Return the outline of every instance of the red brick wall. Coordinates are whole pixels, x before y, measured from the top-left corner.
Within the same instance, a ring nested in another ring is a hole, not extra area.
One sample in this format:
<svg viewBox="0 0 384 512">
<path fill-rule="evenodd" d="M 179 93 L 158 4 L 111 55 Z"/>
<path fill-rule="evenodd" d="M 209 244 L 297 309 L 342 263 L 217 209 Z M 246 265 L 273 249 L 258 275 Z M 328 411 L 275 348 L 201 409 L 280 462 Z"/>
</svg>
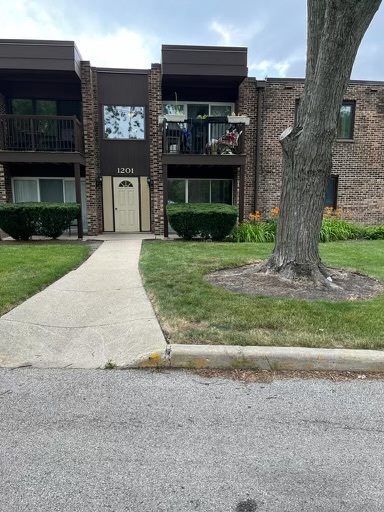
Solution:
<svg viewBox="0 0 384 512">
<path fill-rule="evenodd" d="M 257 104 L 257 95 L 256 80 L 248 78 L 244 80 L 239 89 L 238 113 L 247 115 L 250 119 L 250 125 L 245 127 L 245 134 L 244 147 L 247 157 L 246 161 L 244 181 L 245 185 L 244 198 L 244 218 L 248 217 L 249 213 L 254 211 L 255 180 L 256 158 Z"/>
<path fill-rule="evenodd" d="M 82 98 L 83 112 L 83 118 L 84 140 L 86 164 L 86 184 L 88 235 L 94 235 L 102 232 L 102 196 L 101 185 L 97 178 L 100 176 L 98 136 L 98 114 L 97 85 L 96 72 L 91 67 L 89 62 L 83 61 L 81 65 Z"/>
<path fill-rule="evenodd" d="M 383 172 L 384 162 L 383 142 L 384 134 L 384 85 L 375 85 L 351 83 L 345 96 L 346 100 L 356 101 L 356 111 L 353 142 L 345 141 L 336 141 L 333 148 L 334 153 L 332 174 L 339 175 L 338 206 L 350 212 L 355 220 L 370 223 L 384 221 L 384 176 Z M 295 105 L 303 89 L 303 81 L 285 80 L 272 80 L 267 80 L 263 113 L 262 156 L 259 192 L 261 210 L 269 210 L 279 205 L 282 159 L 282 152 L 278 138 L 282 131 L 294 123 Z"/>
<path fill-rule="evenodd" d="M 162 159 L 162 133 L 158 120 L 162 112 L 161 68 L 159 64 L 153 64 L 149 74 L 149 125 L 150 147 L 150 168 L 151 190 L 151 231 L 158 235 L 163 235 L 164 231 L 163 204 L 163 182 Z"/>
</svg>

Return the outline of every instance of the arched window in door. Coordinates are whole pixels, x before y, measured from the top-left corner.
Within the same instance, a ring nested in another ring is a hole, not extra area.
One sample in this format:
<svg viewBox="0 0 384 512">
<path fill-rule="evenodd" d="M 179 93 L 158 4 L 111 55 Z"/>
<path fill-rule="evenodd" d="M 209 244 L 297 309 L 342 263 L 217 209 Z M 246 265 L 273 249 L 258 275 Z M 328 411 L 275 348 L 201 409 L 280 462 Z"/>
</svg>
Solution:
<svg viewBox="0 0 384 512">
<path fill-rule="evenodd" d="M 127 180 L 123 180 L 125 181 L 120 182 L 119 187 L 124 188 L 133 188 L 133 184 L 129 181 Z"/>
</svg>

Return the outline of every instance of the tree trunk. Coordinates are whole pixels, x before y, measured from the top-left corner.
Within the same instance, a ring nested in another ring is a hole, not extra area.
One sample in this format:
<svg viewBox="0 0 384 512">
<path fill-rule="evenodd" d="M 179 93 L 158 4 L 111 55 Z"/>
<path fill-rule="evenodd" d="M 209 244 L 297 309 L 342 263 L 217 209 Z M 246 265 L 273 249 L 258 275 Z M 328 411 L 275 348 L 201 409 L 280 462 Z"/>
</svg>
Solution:
<svg viewBox="0 0 384 512">
<path fill-rule="evenodd" d="M 324 286 L 332 286 L 327 269 L 322 265 L 319 253 L 319 240 L 327 183 L 332 167 L 332 146 L 335 139 L 339 114 L 359 45 L 375 13 L 381 4 L 381 0 L 308 0 L 308 39 L 306 77 L 303 95 L 300 100 L 295 128 L 289 128 L 282 133 L 280 140 L 283 150 L 283 165 L 282 188 L 279 217 L 275 247 L 272 256 L 259 266 L 259 271 L 274 272 L 288 279 L 303 279 Z"/>
</svg>

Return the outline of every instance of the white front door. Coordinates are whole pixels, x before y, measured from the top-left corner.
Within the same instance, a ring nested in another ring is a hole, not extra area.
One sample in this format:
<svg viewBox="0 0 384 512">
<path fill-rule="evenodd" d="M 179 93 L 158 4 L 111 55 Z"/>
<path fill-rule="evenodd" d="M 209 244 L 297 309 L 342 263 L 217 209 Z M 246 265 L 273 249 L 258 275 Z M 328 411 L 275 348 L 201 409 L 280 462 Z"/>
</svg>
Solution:
<svg viewBox="0 0 384 512">
<path fill-rule="evenodd" d="M 122 178 L 114 178 L 114 197 L 115 219 L 115 232 L 135 232 L 139 231 L 139 201 L 138 178 Z"/>
</svg>

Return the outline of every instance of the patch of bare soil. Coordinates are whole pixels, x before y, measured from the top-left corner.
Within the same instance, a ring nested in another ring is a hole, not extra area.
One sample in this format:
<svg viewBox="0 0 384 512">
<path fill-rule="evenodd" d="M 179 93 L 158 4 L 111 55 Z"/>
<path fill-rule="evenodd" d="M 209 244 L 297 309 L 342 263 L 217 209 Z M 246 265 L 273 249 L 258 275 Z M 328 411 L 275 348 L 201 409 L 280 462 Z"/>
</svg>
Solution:
<svg viewBox="0 0 384 512">
<path fill-rule="evenodd" d="M 384 283 L 376 279 L 360 273 L 348 271 L 341 269 L 329 269 L 331 274 L 333 284 L 338 286 L 334 288 L 310 287 L 308 282 L 294 281 L 282 278 L 276 275 L 263 273 L 255 271 L 258 264 L 253 264 L 240 267 L 220 270 L 206 275 L 205 279 L 213 285 L 225 288 L 233 292 L 238 292 L 267 297 L 292 298 L 310 300 L 327 300 L 332 301 L 369 299 L 384 293 Z"/>
<path fill-rule="evenodd" d="M 316 379 L 329 380 L 337 382 L 356 380 L 384 380 L 384 373 L 359 373 L 355 372 L 317 371 L 284 371 L 274 372 L 265 370 L 261 371 L 249 370 L 232 370 L 210 369 L 201 369 L 199 370 L 190 370 L 194 373 L 204 378 L 210 379 L 215 378 L 220 378 L 229 379 L 245 383 L 269 383 L 275 380 L 302 379 Z"/>
</svg>

